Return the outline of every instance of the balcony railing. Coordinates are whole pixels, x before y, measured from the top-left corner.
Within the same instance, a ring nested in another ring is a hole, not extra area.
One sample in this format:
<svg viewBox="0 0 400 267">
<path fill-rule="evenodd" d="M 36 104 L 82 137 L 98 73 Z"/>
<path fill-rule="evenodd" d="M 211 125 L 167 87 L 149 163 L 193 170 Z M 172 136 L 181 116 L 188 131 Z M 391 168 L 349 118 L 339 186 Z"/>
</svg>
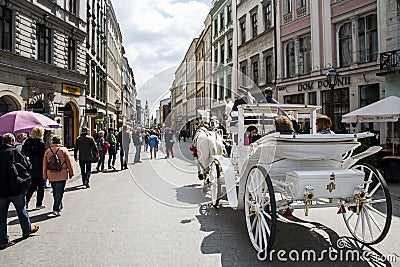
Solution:
<svg viewBox="0 0 400 267">
<path fill-rule="evenodd" d="M 299 18 L 303 17 L 307 15 L 307 6 L 302 6 L 304 7 L 297 8 L 296 13 L 297 11 L 297 18 Z"/>
<path fill-rule="evenodd" d="M 400 49 L 396 50 L 381 53 L 380 56 L 380 69 L 383 70 L 390 72 L 393 72 L 400 71 Z"/>
<path fill-rule="evenodd" d="M 284 20 L 284 24 L 288 23 L 292 21 L 293 17 L 292 13 L 288 13 L 284 15 L 283 16 Z"/>
</svg>

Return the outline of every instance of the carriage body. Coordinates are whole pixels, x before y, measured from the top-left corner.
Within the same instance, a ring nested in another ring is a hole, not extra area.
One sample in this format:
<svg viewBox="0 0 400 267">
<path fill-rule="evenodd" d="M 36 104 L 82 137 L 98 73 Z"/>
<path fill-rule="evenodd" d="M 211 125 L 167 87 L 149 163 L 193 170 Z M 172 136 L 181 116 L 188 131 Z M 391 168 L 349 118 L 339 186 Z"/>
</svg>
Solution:
<svg viewBox="0 0 400 267">
<path fill-rule="evenodd" d="M 230 206 L 236 209 L 245 211 L 246 222 L 251 243 L 258 252 L 258 256 L 271 248 L 275 234 L 277 216 L 288 210 L 303 209 L 307 216 L 310 208 L 339 207 L 349 231 L 358 240 L 367 244 L 374 244 L 383 240 L 389 230 L 391 219 L 391 202 L 387 185 L 378 171 L 371 166 L 355 165 L 357 161 L 379 151 L 381 147 L 373 147 L 357 155 L 352 155 L 353 150 L 360 145 L 359 139 L 374 136 L 369 133 L 347 134 L 316 134 L 316 111 L 321 107 L 302 105 L 257 104 L 239 106 L 237 118 L 231 121 L 228 130 L 232 151 L 229 155 L 215 155 L 213 163 L 219 171 L 215 172 L 213 181 L 222 184 L 226 189 L 227 198 Z M 282 134 L 274 132 L 273 118 L 282 111 L 298 121 L 309 124 L 310 134 Z M 260 134 L 259 138 L 248 146 L 244 145 L 245 130 L 248 125 L 247 120 L 254 122 Z M 214 196 L 218 196 L 219 186 L 214 186 Z"/>
</svg>

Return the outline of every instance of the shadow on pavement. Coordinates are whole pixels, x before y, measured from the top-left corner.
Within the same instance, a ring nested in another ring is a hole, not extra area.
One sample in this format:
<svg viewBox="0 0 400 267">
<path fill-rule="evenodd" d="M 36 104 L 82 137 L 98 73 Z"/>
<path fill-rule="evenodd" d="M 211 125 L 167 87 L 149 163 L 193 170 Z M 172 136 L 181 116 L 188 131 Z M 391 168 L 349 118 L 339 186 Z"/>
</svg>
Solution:
<svg viewBox="0 0 400 267">
<path fill-rule="evenodd" d="M 195 184 L 187 185 L 180 187 L 176 188 L 176 197 L 177 201 L 189 204 L 197 204 L 206 203 L 210 202 L 210 198 L 205 196 L 203 189 L 202 183 L 200 182 L 199 184 Z"/>
<path fill-rule="evenodd" d="M 387 183 L 391 197 L 392 203 L 392 210 L 393 216 L 400 217 L 400 183 L 388 182 Z"/>
<path fill-rule="evenodd" d="M 85 189 L 86 188 L 82 185 L 76 185 L 74 186 L 65 188 L 65 192 L 71 192 Z"/>
<path fill-rule="evenodd" d="M 32 224 L 35 223 L 51 219 L 56 218 L 58 217 L 52 215 L 52 212 L 46 212 L 48 213 L 38 214 L 40 215 L 29 216 Z M 19 220 L 18 219 L 14 219 L 7 224 L 10 225 L 14 225 L 19 224 Z"/>
<path fill-rule="evenodd" d="M 203 239 L 201 246 L 202 253 L 207 254 L 221 254 L 221 262 L 222 266 L 321 266 L 321 262 L 326 266 L 391 266 L 388 262 L 370 263 L 373 259 L 368 262 L 362 259 L 350 258 L 358 250 L 360 257 L 365 249 L 371 250 L 370 258 L 381 255 L 375 250 L 357 245 L 352 238 L 345 238 L 348 242 L 346 246 L 340 249 L 336 246 L 336 242 L 339 238 L 343 239 L 334 231 L 321 224 L 312 222 L 306 222 L 316 226 L 311 228 L 297 224 L 278 220 L 276 236 L 273 248 L 274 252 L 269 260 L 263 262 L 258 260 L 256 251 L 253 249 L 248 236 L 243 210 L 236 211 L 229 208 L 224 208 L 216 209 L 207 204 L 201 206 L 199 211 L 200 215 L 195 215 L 200 225 L 200 230 L 211 233 Z M 333 245 L 314 229 L 316 228 L 325 231 L 330 237 L 334 245 Z M 277 255 L 280 251 L 286 252 L 282 257 L 288 261 L 279 261 Z M 316 256 L 315 260 L 306 252 L 310 250 L 314 250 Z M 327 254 L 331 250 L 336 252 L 336 260 Z M 190 223 L 185 220 L 180 223 Z M 340 255 L 343 255 L 342 260 L 340 260 Z M 304 252 L 304 260 L 301 259 Z M 346 257 L 346 253 L 351 255 Z M 291 218 L 295 220 L 298 218 Z M 347 258 L 351 260 L 346 261 Z"/>
</svg>

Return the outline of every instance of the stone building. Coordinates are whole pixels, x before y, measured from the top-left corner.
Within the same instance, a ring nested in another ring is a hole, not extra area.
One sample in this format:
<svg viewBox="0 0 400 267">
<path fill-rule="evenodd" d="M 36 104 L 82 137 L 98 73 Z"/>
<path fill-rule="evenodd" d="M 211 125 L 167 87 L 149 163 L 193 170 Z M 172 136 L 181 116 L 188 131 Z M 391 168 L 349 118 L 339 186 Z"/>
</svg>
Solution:
<svg viewBox="0 0 400 267">
<path fill-rule="evenodd" d="M 123 57 L 123 81 L 122 100 L 121 115 L 122 123 L 127 125 L 132 126 L 136 124 L 136 97 L 137 93 L 136 88 L 136 84 L 133 72 L 126 57 Z"/>
<path fill-rule="evenodd" d="M 54 132 L 62 136 L 65 146 L 70 147 L 74 144 L 74 140 L 78 135 L 79 127 L 85 124 L 86 52 L 87 8 L 85 2 L 60 0 L 54 1 L 22 1 L 0 0 L 0 7 L 0 37 L 0 115 L 11 111 L 24 109 L 44 114 L 62 124 L 62 127 Z M 49 143 L 49 135 L 46 135 L 46 142 Z"/>
<path fill-rule="evenodd" d="M 275 1 L 269 1 L 247 0 L 249 1 L 242 1 L 237 5 L 238 31 L 239 36 L 237 53 L 238 63 L 240 74 L 238 78 L 239 84 L 250 89 L 254 97 L 258 99 L 262 97 L 261 92 L 267 87 L 274 86 L 275 82 L 275 73 L 274 69 L 275 55 L 275 22 L 274 11 Z"/>
</svg>

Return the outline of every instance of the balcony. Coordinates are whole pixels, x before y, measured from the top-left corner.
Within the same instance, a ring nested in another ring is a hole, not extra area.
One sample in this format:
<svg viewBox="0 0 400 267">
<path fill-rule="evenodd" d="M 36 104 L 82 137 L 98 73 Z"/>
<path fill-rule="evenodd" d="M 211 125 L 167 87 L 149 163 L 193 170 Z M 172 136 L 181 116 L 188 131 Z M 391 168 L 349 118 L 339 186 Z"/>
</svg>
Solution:
<svg viewBox="0 0 400 267">
<path fill-rule="evenodd" d="M 292 13 L 288 13 L 284 15 L 283 14 L 284 24 L 286 24 L 292 21 L 293 20 L 293 16 Z"/>
<path fill-rule="evenodd" d="M 306 16 L 307 14 L 307 6 L 302 6 L 304 7 L 297 8 L 296 12 L 297 14 L 297 18 L 301 18 Z"/>
<path fill-rule="evenodd" d="M 381 72 L 377 74 L 379 76 L 397 73 L 400 73 L 400 49 L 396 50 L 381 53 L 380 56 L 380 68 Z"/>
</svg>

